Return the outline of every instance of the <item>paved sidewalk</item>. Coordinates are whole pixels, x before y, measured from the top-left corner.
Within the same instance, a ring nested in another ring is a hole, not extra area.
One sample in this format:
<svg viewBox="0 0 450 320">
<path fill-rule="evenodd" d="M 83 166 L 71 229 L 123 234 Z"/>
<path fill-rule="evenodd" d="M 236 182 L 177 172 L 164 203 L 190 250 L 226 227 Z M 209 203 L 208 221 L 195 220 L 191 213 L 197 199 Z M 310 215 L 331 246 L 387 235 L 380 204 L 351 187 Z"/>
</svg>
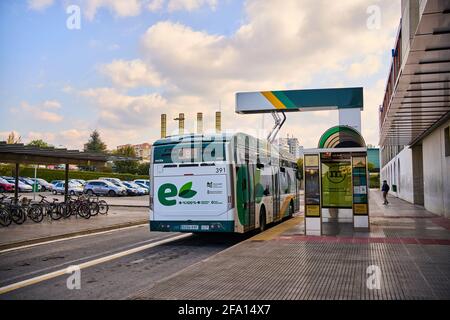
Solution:
<svg viewBox="0 0 450 320">
<path fill-rule="evenodd" d="M 18 225 L 12 224 L 8 227 L 0 227 L 0 250 L 12 247 L 56 239 L 68 236 L 107 230 L 139 224 L 148 222 L 148 209 L 142 208 L 110 207 L 107 215 L 99 215 L 86 219 L 78 217 L 72 217 L 68 219 L 61 218 L 60 220 L 53 221 L 45 217 L 41 223 L 34 223 L 29 219 L 22 225 Z"/>
<path fill-rule="evenodd" d="M 349 225 L 325 224 L 323 236 L 305 236 L 303 230 L 303 216 L 298 216 L 267 231 L 186 269 L 130 297 L 132 299 L 234 299 L 238 300 L 255 299 L 450 299 L 450 225 L 449 220 L 432 214 L 421 208 L 395 198 L 390 198 L 390 205 L 382 206 L 380 191 L 370 190 L 371 232 L 354 232 Z M 370 282 L 374 270 L 380 270 L 379 282 Z M 373 285 L 368 289 L 368 282 Z"/>
</svg>

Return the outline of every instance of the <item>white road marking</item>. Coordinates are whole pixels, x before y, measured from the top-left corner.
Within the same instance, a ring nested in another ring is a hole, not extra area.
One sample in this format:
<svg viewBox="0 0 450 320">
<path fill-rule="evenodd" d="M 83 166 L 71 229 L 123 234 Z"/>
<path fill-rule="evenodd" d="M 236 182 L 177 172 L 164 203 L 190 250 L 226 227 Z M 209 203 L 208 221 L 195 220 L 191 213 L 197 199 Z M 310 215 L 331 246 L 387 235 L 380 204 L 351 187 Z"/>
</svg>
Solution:
<svg viewBox="0 0 450 320">
<path fill-rule="evenodd" d="M 126 227 L 109 230 L 99 232 L 91 233 L 80 235 L 63 238 L 52 240 L 26 245 L 0 250 L 0 254 L 4 253 L 32 247 L 48 244 L 69 240 L 81 238 L 85 237 L 98 235 L 110 233 L 118 231 L 126 230 L 134 228 L 141 227 L 145 225 L 148 225 L 148 222 L 145 223 L 133 226 Z"/>
<path fill-rule="evenodd" d="M 132 254 L 151 248 L 167 243 L 193 236 L 189 233 L 188 233 L 158 241 L 145 245 L 131 249 L 107 256 L 89 261 L 78 265 L 79 268 L 82 269 L 106 262 L 126 256 Z M 2 294 L 28 286 L 63 275 L 67 273 L 67 267 L 53 272 L 32 278 L 8 285 L 0 288 L 0 294 Z"/>
</svg>

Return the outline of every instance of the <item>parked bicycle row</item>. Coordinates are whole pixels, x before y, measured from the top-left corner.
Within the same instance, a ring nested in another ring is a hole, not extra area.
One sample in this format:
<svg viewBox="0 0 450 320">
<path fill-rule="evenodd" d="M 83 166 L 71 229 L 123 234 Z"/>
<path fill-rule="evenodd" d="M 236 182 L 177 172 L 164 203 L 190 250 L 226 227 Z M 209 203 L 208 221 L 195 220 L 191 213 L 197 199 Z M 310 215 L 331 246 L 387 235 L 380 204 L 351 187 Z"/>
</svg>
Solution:
<svg viewBox="0 0 450 320">
<path fill-rule="evenodd" d="M 149 195 L 149 180 L 139 179 L 132 181 L 125 181 L 115 178 L 104 177 L 94 180 L 87 181 L 79 179 L 70 179 L 68 183 L 68 193 L 71 195 L 85 194 L 94 195 L 121 196 L 128 196 Z M 32 179 L 34 178 L 20 177 L 19 178 L 18 188 L 19 192 L 45 191 L 49 191 L 55 194 L 65 194 L 65 181 L 61 180 L 54 180 L 50 182 L 40 178 Z M 0 179 L 0 192 L 14 192 L 15 186 L 15 177 L 3 176 Z"/>
<path fill-rule="evenodd" d="M 13 222 L 19 225 L 24 223 L 27 219 L 31 219 L 34 223 L 40 223 L 46 218 L 50 220 L 58 220 L 62 218 L 79 217 L 86 219 L 99 214 L 104 215 L 108 214 L 109 206 L 105 200 L 100 200 L 98 196 L 89 196 L 85 195 L 73 196 L 69 196 L 67 202 L 60 202 L 55 197 L 50 202 L 46 196 L 40 195 L 40 201 L 33 201 L 28 198 L 20 196 L 17 200 L 13 197 L 4 195 L 0 197 L 0 225 L 7 227 Z"/>
</svg>

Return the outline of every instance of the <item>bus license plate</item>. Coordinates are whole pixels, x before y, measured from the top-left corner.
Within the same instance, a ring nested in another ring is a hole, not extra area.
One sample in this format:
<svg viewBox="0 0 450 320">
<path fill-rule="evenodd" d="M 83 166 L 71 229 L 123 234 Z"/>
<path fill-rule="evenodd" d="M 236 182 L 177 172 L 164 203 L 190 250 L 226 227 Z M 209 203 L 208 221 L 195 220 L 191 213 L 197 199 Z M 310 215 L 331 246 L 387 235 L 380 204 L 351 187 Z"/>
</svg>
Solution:
<svg viewBox="0 0 450 320">
<path fill-rule="evenodd" d="M 199 226 L 197 225 L 181 225 L 181 230 L 190 230 L 188 231 L 194 230 L 198 230 L 199 228 Z"/>
</svg>

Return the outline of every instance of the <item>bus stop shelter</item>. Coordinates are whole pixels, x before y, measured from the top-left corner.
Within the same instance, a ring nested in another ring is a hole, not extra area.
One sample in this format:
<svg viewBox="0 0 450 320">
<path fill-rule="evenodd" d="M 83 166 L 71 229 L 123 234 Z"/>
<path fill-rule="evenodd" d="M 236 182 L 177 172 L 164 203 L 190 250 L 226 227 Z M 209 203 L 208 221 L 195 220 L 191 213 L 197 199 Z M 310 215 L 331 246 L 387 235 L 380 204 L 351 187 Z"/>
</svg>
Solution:
<svg viewBox="0 0 450 320">
<path fill-rule="evenodd" d="M 352 223 L 354 229 L 369 229 L 369 203 L 368 194 L 369 186 L 367 152 L 365 141 L 358 131 L 348 126 L 335 126 L 325 131 L 319 141 L 318 148 L 304 150 L 305 208 L 305 233 L 311 235 L 322 235 L 322 222 Z"/>
<path fill-rule="evenodd" d="M 81 152 L 77 150 L 70 150 L 59 148 L 42 148 L 31 146 L 26 146 L 23 144 L 8 144 L 4 141 L 0 141 L 0 163 L 8 163 L 15 164 L 15 183 L 14 196 L 17 202 L 18 196 L 18 190 L 20 165 L 23 164 L 48 165 L 55 164 L 65 164 L 65 201 L 67 200 L 68 194 L 69 169 L 69 165 L 83 165 L 88 166 L 99 165 L 103 165 L 109 160 L 107 154 L 88 152 Z"/>
</svg>

